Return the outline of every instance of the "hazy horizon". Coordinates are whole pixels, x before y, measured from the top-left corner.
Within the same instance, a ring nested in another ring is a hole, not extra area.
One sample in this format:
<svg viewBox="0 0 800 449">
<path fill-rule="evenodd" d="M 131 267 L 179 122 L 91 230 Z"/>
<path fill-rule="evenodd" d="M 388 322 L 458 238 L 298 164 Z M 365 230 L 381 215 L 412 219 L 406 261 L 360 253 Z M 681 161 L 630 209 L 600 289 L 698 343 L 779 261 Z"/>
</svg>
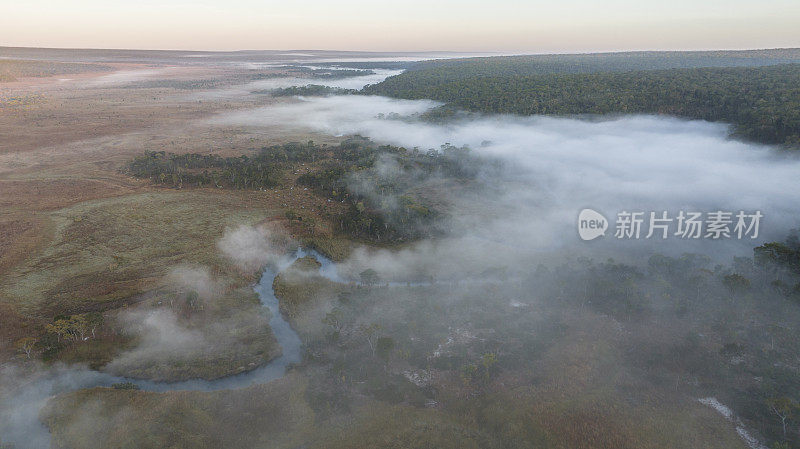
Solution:
<svg viewBox="0 0 800 449">
<path fill-rule="evenodd" d="M 605 50 L 544 51 L 463 51 L 443 49 L 439 50 L 404 50 L 400 51 L 384 50 L 336 49 L 306 48 L 246 48 L 226 50 L 163 48 L 105 47 L 36 46 L 12 45 L 0 45 L 0 49 L 19 49 L 67 51 L 71 50 L 84 51 L 174 52 L 210 54 L 253 53 L 275 53 L 280 56 L 295 56 L 292 54 L 301 52 L 336 53 L 353 54 L 353 57 L 370 58 L 366 55 L 393 55 L 397 57 L 410 57 L 428 55 L 433 59 L 447 55 L 454 58 L 475 57 L 508 56 L 577 55 L 627 53 L 690 52 L 704 52 L 727 51 L 731 52 L 785 50 L 800 49 L 800 44 L 793 46 L 763 47 L 737 47 L 725 48 L 713 47 L 692 49 L 670 48 L 656 48 Z M 317 57 L 324 56 L 320 54 L 310 54 L 301 56 Z M 1 60 L 9 56 L 0 56 Z"/>
<path fill-rule="evenodd" d="M 0 20 L 0 45 L 28 47 L 225 51 L 265 48 L 378 51 L 436 51 L 520 53 L 568 53 L 621 51 L 780 48 L 800 46 L 796 25 L 800 20 L 800 4 L 787 0 L 774 0 L 754 4 L 740 0 L 725 2 L 714 0 L 700 3 L 682 0 L 669 4 L 623 0 L 599 3 L 583 0 L 558 3 L 499 1 L 489 11 L 478 2 L 408 2 L 399 7 L 352 0 L 335 4 L 311 0 L 290 4 L 264 4 L 250 0 L 222 2 L 217 0 L 156 2 L 148 0 L 134 4 L 117 0 L 106 2 L 83 0 L 66 4 L 52 0 L 34 0 L 7 6 Z"/>
</svg>

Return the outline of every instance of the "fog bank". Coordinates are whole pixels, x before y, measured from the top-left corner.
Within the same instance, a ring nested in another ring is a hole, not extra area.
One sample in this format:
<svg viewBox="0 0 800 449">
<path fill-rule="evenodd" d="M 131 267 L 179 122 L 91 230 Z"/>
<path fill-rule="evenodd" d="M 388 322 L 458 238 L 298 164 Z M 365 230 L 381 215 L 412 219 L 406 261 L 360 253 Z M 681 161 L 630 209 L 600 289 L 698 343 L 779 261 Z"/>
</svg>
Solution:
<svg viewBox="0 0 800 449">
<path fill-rule="evenodd" d="M 645 253 L 655 250 L 676 255 L 686 252 L 705 252 L 727 262 L 732 255 L 750 255 L 752 248 L 768 240 L 782 239 L 793 226 L 796 200 L 797 171 L 800 167 L 798 159 L 768 147 L 731 139 L 727 125 L 654 116 L 626 116 L 595 120 L 545 117 L 493 116 L 472 116 L 443 124 L 421 121 L 418 116 L 439 104 L 430 100 L 411 101 L 369 96 L 341 96 L 322 98 L 305 98 L 289 103 L 219 116 L 212 123 L 219 125 L 286 127 L 311 130 L 338 135 L 360 134 L 379 142 L 426 150 L 447 143 L 471 148 L 477 155 L 502 162 L 505 170 L 485 182 L 494 188 L 485 197 L 455 198 L 452 238 L 460 240 L 454 247 L 463 248 L 465 238 L 476 251 L 474 258 L 508 257 L 498 247 L 522 255 L 543 251 L 558 251 L 568 246 L 598 256 Z M 673 219 L 680 211 L 716 212 L 760 211 L 764 214 L 757 239 L 690 240 L 671 235 L 666 240 L 646 239 L 648 222 L 643 223 L 641 239 L 614 239 L 613 222 L 621 211 L 656 212 L 667 211 Z M 579 210 L 590 207 L 604 214 L 612 224 L 605 237 L 593 242 L 580 241 L 575 224 Z M 486 242 L 493 250 L 485 253 L 481 242 Z M 447 248 L 447 240 L 435 244 Z"/>
</svg>

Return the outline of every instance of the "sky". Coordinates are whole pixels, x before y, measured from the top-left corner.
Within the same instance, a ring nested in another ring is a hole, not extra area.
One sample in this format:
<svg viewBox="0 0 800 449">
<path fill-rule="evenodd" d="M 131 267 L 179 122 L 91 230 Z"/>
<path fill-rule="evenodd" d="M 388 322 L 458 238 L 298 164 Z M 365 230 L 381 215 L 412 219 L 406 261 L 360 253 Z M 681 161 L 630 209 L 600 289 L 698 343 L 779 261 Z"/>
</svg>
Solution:
<svg viewBox="0 0 800 449">
<path fill-rule="evenodd" d="M 531 0 L 442 0 L 407 0 L 392 2 L 356 0 L 299 0 L 278 2 L 247 0 L 140 0 L 135 2 L 118 0 L 0 0 L 0 46 L 201 50 L 288 49 L 396 51 L 437 51 L 537 53 L 638 50 L 680 50 L 800 47 L 800 1 L 794 0 L 569 0 L 553 1 Z"/>
</svg>

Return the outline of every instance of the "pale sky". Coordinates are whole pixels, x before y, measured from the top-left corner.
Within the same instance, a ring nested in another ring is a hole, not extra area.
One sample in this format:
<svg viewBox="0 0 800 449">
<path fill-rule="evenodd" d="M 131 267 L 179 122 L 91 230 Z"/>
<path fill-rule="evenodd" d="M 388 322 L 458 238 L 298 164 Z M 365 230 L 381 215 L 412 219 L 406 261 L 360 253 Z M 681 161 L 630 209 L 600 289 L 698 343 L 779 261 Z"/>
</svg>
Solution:
<svg viewBox="0 0 800 449">
<path fill-rule="evenodd" d="M 800 0 L 559 0 L 555 1 L 521 0 L 413 0 L 387 1 L 342 0 L 338 1 L 300 0 L 281 2 L 246 0 L 140 0 L 135 2 L 118 0 L 0 0 L 0 46 L 206 50 L 291 49 L 402 51 L 444 50 L 528 53 L 635 50 L 700 49 L 727 49 L 800 47 Z"/>
</svg>

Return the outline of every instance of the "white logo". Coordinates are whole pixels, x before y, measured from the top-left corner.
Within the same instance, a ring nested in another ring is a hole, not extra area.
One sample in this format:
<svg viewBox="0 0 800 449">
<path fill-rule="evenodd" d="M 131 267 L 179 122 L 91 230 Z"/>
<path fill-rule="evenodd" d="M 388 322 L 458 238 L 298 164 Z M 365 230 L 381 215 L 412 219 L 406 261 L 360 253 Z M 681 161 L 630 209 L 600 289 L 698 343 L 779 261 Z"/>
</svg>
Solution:
<svg viewBox="0 0 800 449">
<path fill-rule="evenodd" d="M 698 239 L 702 238 L 715 240 L 728 239 L 759 238 L 760 222 L 764 215 L 758 210 L 751 213 L 741 210 L 737 212 L 720 210 L 704 213 L 697 211 L 680 211 L 674 218 L 669 211 L 651 212 L 625 210 L 616 214 L 616 219 L 613 236 L 618 239 L 655 239 L 664 240 L 670 237 L 684 239 Z M 578 231 L 581 239 L 587 241 L 603 236 L 610 225 L 608 220 L 600 213 L 591 209 L 582 209 L 578 217 Z"/>
<path fill-rule="evenodd" d="M 581 239 L 587 241 L 591 240 L 604 235 L 609 226 L 608 221 L 603 215 L 598 212 L 591 209 L 584 209 L 580 211 L 578 218 L 578 232 Z"/>
</svg>

